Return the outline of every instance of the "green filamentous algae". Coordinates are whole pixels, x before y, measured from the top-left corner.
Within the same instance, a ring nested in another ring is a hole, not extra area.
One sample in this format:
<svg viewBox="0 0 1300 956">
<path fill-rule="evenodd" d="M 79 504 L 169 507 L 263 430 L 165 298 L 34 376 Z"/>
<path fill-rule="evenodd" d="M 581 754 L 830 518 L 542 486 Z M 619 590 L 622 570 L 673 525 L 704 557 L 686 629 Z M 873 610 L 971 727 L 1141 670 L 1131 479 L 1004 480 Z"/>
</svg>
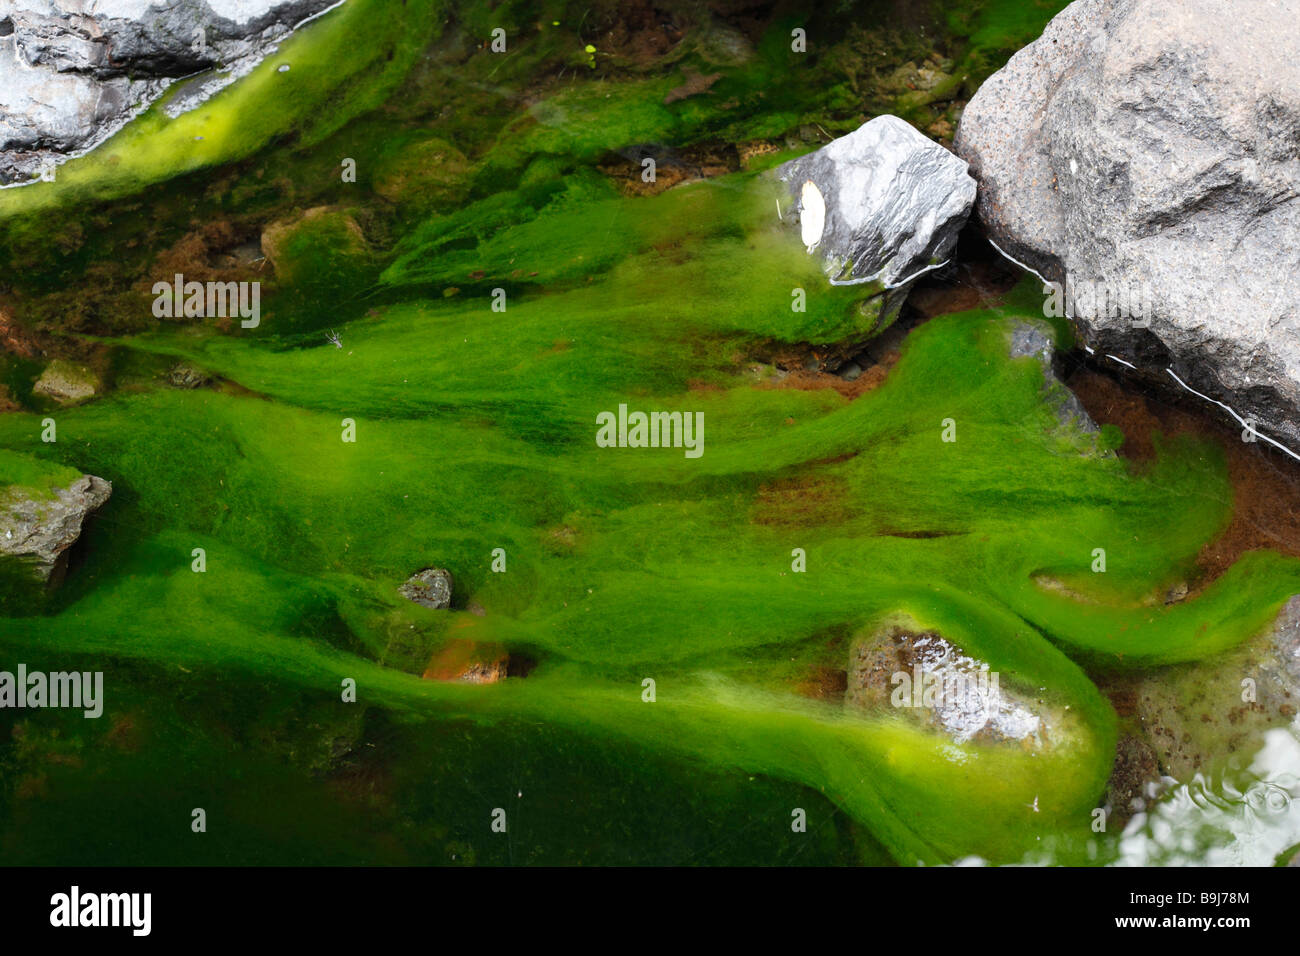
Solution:
<svg viewBox="0 0 1300 956">
<path fill-rule="evenodd" d="M 1209 438 L 1157 437 L 1157 460 L 1138 470 L 1112 452 L 1113 436 L 1062 418 L 1063 391 L 1035 356 L 1013 357 L 1012 334 L 1029 324 L 1067 349 L 1069 330 L 1044 322 L 1039 284 L 1026 281 L 988 307 L 940 315 L 910 330 L 870 387 L 834 388 L 780 356 L 858 350 L 896 329 L 854 286 L 832 286 L 778 217 L 780 195 L 763 170 L 891 108 L 942 137 L 963 83 L 928 102 L 850 65 L 880 44 L 978 83 L 1064 4 L 938 3 L 929 49 L 886 28 L 845 30 L 806 63 L 789 56 L 790 29 L 838 23 L 830 13 L 740 29 L 687 15 L 671 53 L 607 46 L 584 22 L 614 23 L 616 4 L 349 2 L 300 31 L 258 69 L 194 111 L 171 120 L 160 105 L 48 182 L 0 192 L 0 241 L 17 277 L 0 306 L 34 336 L 97 369 L 95 398 L 64 408 L 32 391 L 42 363 L 30 355 L 0 366 L 14 409 L 0 415 L 0 485 L 47 493 L 83 473 L 111 480 L 114 496 L 84 531 L 60 586 L 43 590 L 9 565 L 0 578 L 0 669 L 104 671 L 106 712 L 0 710 L 0 847 L 10 863 L 944 864 L 962 860 L 1104 864 L 1122 857 L 1120 826 L 1104 826 L 1108 786 L 1126 730 L 1098 683 L 1194 667 L 1255 639 L 1300 588 L 1300 561 L 1254 550 L 1184 601 L 1163 601 L 1234 515 L 1223 449 Z M 890 706 L 861 705 L 859 661 L 880 632 L 943 643 L 984 666 L 1022 715 L 1052 715 L 1032 736 L 959 735 Z M 154 317 L 152 287 L 176 275 L 262 284 L 260 322 Z M 452 572 L 450 608 L 424 607 L 397 590 L 430 567 Z M 222 824 L 200 843 L 178 843 L 196 806 Z M 650 143 L 659 158 L 667 189 L 641 178 Z M 515 46 L 495 57 L 487 42 L 501 24 Z"/>
</svg>

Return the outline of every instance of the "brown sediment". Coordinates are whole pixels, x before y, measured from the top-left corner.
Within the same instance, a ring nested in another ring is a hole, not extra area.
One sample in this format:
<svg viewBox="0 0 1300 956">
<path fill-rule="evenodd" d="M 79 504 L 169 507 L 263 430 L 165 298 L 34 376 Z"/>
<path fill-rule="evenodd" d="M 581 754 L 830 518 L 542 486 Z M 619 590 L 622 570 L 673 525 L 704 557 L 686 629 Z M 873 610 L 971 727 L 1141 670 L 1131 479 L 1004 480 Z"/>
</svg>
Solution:
<svg viewBox="0 0 1300 956">
<path fill-rule="evenodd" d="M 824 389 L 833 389 L 846 398 L 853 400 L 876 389 L 885 381 L 894 362 L 878 363 L 865 370 L 856 378 L 850 381 L 836 375 L 824 372 L 803 370 L 792 372 L 778 381 L 761 384 L 760 388 L 789 388 L 802 391 L 812 391 Z"/>
<path fill-rule="evenodd" d="M 24 358 L 33 358 L 43 351 L 30 332 L 17 325 L 7 310 L 0 305 L 0 349 Z"/>
<path fill-rule="evenodd" d="M 802 527 L 840 523 L 850 518 L 853 512 L 848 483 L 839 477 L 814 474 L 806 474 L 763 484 L 759 487 L 751 513 L 751 522 L 758 525 L 782 527 Z"/>
<path fill-rule="evenodd" d="M 617 67 L 636 70 L 644 70 L 656 65 L 660 59 L 672 51 L 685 36 L 689 22 L 675 22 L 674 18 L 657 7 L 653 0 L 625 0 L 617 6 L 617 14 L 609 16 L 609 22 L 598 26 L 591 41 L 600 57 L 609 57 Z"/>
<path fill-rule="evenodd" d="M 1090 368 L 1081 368 L 1069 377 L 1068 384 L 1095 422 L 1117 426 L 1126 437 L 1118 452 L 1140 471 L 1156 459 L 1154 436 L 1187 434 L 1215 441 L 1224 451 L 1233 496 L 1231 520 L 1222 534 L 1204 546 L 1196 560 L 1202 582 L 1215 579 L 1245 552 L 1265 548 L 1300 558 L 1300 468 L 1261 442 L 1243 442 L 1240 431 L 1215 417 L 1215 413 L 1173 405 L 1126 388 L 1109 376 Z"/>
<path fill-rule="evenodd" d="M 433 655 L 422 675 L 423 679 L 472 683 L 495 683 L 507 677 L 511 657 L 503 646 L 495 643 L 453 639 Z"/>
<path fill-rule="evenodd" d="M 394 805 L 393 795 L 394 779 L 391 769 L 384 761 L 383 751 L 373 743 L 366 741 L 364 746 L 358 745 L 349 759 L 330 769 L 325 779 L 325 785 L 338 796 L 365 808 L 369 813 L 392 812 Z"/>
<path fill-rule="evenodd" d="M 141 745 L 142 733 L 133 714 L 123 714 L 116 718 L 104 738 L 105 742 L 117 749 L 132 752 L 138 751 Z"/>
<path fill-rule="evenodd" d="M 774 365 L 786 374 L 758 383 L 756 387 L 766 389 L 793 389 L 803 391 L 834 390 L 844 397 L 853 400 L 878 388 L 887 378 L 889 373 L 899 360 L 901 354 L 892 348 L 851 381 L 825 370 L 849 360 L 833 348 L 805 346 L 786 346 L 760 360 Z"/>
<path fill-rule="evenodd" d="M 683 72 L 684 82 L 671 90 L 666 94 L 663 101 L 666 106 L 675 102 L 708 92 L 715 83 L 722 79 L 723 74 L 719 72 L 708 74 L 702 74 L 689 67 L 684 67 Z"/>
<path fill-rule="evenodd" d="M 646 150 L 644 156 L 634 152 L 610 155 L 598 165 L 599 171 L 613 180 L 625 196 L 646 196 L 658 194 L 684 182 L 726 175 L 742 168 L 740 155 L 735 145 L 715 143 L 703 143 L 677 150 Z M 647 157 L 655 159 L 655 174 L 652 182 L 644 182 L 642 160 Z M 677 245 L 675 239 L 670 245 Z"/>
<path fill-rule="evenodd" d="M 699 393 L 719 393 L 726 390 L 719 384 L 697 379 L 692 379 L 688 381 L 687 386 L 689 391 Z"/>
<path fill-rule="evenodd" d="M 180 238 L 156 257 L 148 273 L 156 280 L 171 281 L 175 274 L 183 274 L 186 281 L 250 281 L 259 277 L 255 254 L 240 255 L 240 247 L 256 239 L 256 234 L 246 227 L 240 228 L 225 220 L 210 222 Z"/>
<path fill-rule="evenodd" d="M 917 540 L 927 540 L 965 535 L 967 532 L 961 532 L 941 530 L 882 530 L 875 533 L 879 536 Z"/>
<path fill-rule="evenodd" d="M 809 676 L 795 685 L 795 692 L 803 696 L 819 700 L 842 701 L 848 686 L 848 670 L 824 665 L 813 666 Z"/>
<path fill-rule="evenodd" d="M 739 158 L 741 168 L 749 169 L 754 161 L 762 157 L 781 152 L 783 148 L 782 144 L 769 140 L 760 139 L 737 144 L 736 148 Z"/>
</svg>

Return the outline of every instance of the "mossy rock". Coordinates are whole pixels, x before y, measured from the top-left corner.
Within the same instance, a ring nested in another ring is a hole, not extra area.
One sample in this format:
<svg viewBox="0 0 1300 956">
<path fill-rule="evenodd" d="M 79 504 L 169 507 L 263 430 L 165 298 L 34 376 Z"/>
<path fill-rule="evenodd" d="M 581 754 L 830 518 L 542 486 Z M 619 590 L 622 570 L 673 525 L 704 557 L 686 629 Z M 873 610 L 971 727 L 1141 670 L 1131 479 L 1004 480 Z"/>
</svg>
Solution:
<svg viewBox="0 0 1300 956">
<path fill-rule="evenodd" d="M 45 461 L 23 453 L 0 448 L 0 506 L 13 499 L 38 497 L 53 500 L 56 488 L 67 486 L 81 475 L 77 470 L 57 463 Z"/>
<path fill-rule="evenodd" d="M 1212 659 L 1177 666 L 1143 678 L 1132 687 L 1137 716 L 1164 772 L 1184 782 L 1197 773 L 1209 774 L 1223 771 L 1222 760 L 1248 763 L 1263 746 L 1270 730 L 1291 727 L 1300 707 L 1300 595 L 1285 604 L 1274 624 L 1248 641 Z"/>
<path fill-rule="evenodd" d="M 265 228 L 261 238 L 262 251 L 275 270 L 278 286 L 292 286 L 295 300 L 325 307 L 354 298 L 369 284 L 372 270 L 372 257 L 363 233 L 351 211 L 330 207 L 313 207 L 296 218 L 274 222 Z"/>
<path fill-rule="evenodd" d="M 44 396 L 61 405 L 67 406 L 78 405 L 93 398 L 102 388 L 102 381 L 99 375 L 87 366 L 60 359 L 49 364 L 33 387 L 33 394 Z"/>
<path fill-rule="evenodd" d="M 431 137 L 404 144 L 384 158 L 372 181 L 373 192 L 392 202 L 427 210 L 443 205 L 458 205 L 465 192 L 465 184 L 471 165 L 462 152 L 443 139 Z"/>
</svg>

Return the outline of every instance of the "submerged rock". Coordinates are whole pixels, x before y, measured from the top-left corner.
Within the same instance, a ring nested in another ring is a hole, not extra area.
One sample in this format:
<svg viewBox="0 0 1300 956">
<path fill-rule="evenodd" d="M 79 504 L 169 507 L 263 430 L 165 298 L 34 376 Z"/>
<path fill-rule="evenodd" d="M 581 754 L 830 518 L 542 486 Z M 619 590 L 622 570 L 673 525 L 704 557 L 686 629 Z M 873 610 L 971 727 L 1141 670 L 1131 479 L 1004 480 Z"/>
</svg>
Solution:
<svg viewBox="0 0 1300 956">
<path fill-rule="evenodd" d="M 0 495 L 0 552 L 33 561 L 34 572 L 41 581 L 57 583 L 65 571 L 67 550 L 79 539 L 86 518 L 108 501 L 112 491 L 111 482 L 86 474 L 65 488 L 55 489 L 51 496 L 23 489 L 11 489 L 7 495 Z"/>
<path fill-rule="evenodd" d="M 1154 750 L 1163 773 L 1185 782 L 1198 772 L 1211 773 L 1218 769 L 1217 762 L 1234 755 L 1247 762 L 1264 744 L 1269 731 L 1295 726 L 1300 707 L 1300 596 L 1293 597 L 1282 607 L 1273 625 L 1254 638 L 1210 660 L 1173 666 L 1134 679 L 1121 689 L 1144 736 Z"/>
<path fill-rule="evenodd" d="M 980 183 L 979 214 L 998 248 L 1048 279 L 1080 290 L 1073 314 L 1085 344 L 1119 356 L 1173 386 L 1167 367 L 1194 389 L 1226 402 L 1263 433 L 1300 448 L 1300 285 L 1294 281 L 1300 250 L 1300 63 L 1295 54 L 1300 0 L 1185 0 L 1077 0 L 1050 23 L 1044 33 L 983 85 L 964 111 L 955 145 Z"/>
<path fill-rule="evenodd" d="M 963 161 L 896 116 L 881 116 L 814 152 L 777 167 L 774 175 L 789 187 L 792 205 L 782 204 L 782 219 L 798 230 L 805 246 L 822 260 L 826 274 L 834 284 L 875 284 L 890 302 L 901 303 L 902 291 L 915 277 L 945 262 L 975 202 L 976 186 Z"/>
<path fill-rule="evenodd" d="M 1055 345 L 1045 322 L 1024 320 L 1015 322 L 1012 326 L 1010 337 L 1010 355 L 1015 358 L 1032 356 L 1038 360 L 1043 369 L 1044 389 L 1048 399 L 1056 409 L 1058 421 L 1063 429 L 1079 431 L 1088 434 L 1098 434 L 1100 430 L 1075 394 L 1061 382 L 1055 371 L 1053 360 Z M 1113 457 L 1113 452 L 1105 451 L 1104 455 Z"/>
<path fill-rule="evenodd" d="M 0 182 L 23 182 L 71 156 L 98 144 L 157 99 L 176 79 L 216 68 L 219 72 L 197 81 L 169 106 L 169 112 L 191 108 L 248 71 L 299 23 L 335 4 L 336 0 L 183 0 L 163 3 L 156 0 L 100 0 L 92 4 L 71 0 L 0 0 L 0 163 Z"/>
<path fill-rule="evenodd" d="M 33 393 L 45 396 L 62 405 L 75 405 L 86 401 L 95 396 L 101 384 L 98 376 L 90 368 L 64 360 L 55 360 L 49 364 L 33 387 Z"/>
<path fill-rule="evenodd" d="M 1103 802 L 1108 828 L 1122 830 L 1133 815 L 1144 811 L 1151 800 L 1159 794 L 1162 784 L 1158 756 L 1154 748 L 1142 737 L 1130 734 L 1120 738 L 1117 743 L 1116 757 Z"/>
<path fill-rule="evenodd" d="M 167 375 L 169 383 L 176 388 L 189 390 L 203 387 L 212 383 L 212 377 L 197 367 L 187 362 L 180 362 L 169 369 Z"/>
<path fill-rule="evenodd" d="M 894 712 L 945 734 L 956 743 L 977 742 L 1013 742 L 1033 750 L 1051 745 L 1052 732 L 1062 716 L 1046 705 L 1002 684 L 1000 674 L 935 632 L 907 623 L 885 624 L 852 646 L 845 704 L 853 708 Z"/>
<path fill-rule="evenodd" d="M 321 294 L 342 294 L 352 283 L 360 283 L 369 262 L 369 254 L 363 232 L 350 212 L 332 207 L 312 207 L 300 214 L 268 224 L 263 230 L 260 241 L 261 251 L 274 270 L 279 282 L 295 284 Z"/>
<path fill-rule="evenodd" d="M 398 590 L 402 596 L 415 603 L 430 609 L 444 609 L 449 608 L 453 589 L 453 576 L 448 570 L 440 568 L 426 568 L 411 576 Z"/>
</svg>

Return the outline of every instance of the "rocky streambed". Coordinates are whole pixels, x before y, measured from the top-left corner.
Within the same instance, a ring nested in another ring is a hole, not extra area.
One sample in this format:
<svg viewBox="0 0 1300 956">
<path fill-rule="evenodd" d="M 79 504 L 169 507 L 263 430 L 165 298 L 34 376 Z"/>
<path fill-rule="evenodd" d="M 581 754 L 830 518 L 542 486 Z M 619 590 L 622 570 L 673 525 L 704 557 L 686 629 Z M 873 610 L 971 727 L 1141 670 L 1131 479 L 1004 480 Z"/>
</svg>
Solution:
<svg viewBox="0 0 1300 956">
<path fill-rule="evenodd" d="M 356 862 L 509 862 L 477 808 L 489 794 L 539 862 L 691 862 L 1269 862 L 1298 841 L 1294 597 L 1300 593 L 1300 490 L 1274 405 L 1232 389 L 1232 321 L 1201 314 L 1199 347 L 1174 299 L 1161 298 L 1140 338 L 1108 339 L 1103 327 L 1054 308 L 1052 282 L 1128 283 L 1152 249 L 1180 264 L 1188 242 L 1207 277 L 1240 253 L 1200 243 L 1202 225 L 1272 223 L 1288 209 L 1286 161 L 1263 150 L 1233 165 L 1210 154 L 1245 141 L 1210 136 L 1186 197 L 1137 227 L 1114 191 L 1149 166 L 1142 136 L 1106 134 L 1101 153 L 1082 149 L 1117 76 L 1147 75 L 1173 55 L 1139 111 L 1201 132 L 1220 100 L 1179 98 L 1179 76 L 1198 75 L 1156 27 L 1193 37 L 1198 9 L 1081 1 L 1022 37 L 1014 4 L 950 5 L 926 36 L 897 4 L 870 30 L 862 18 L 643 7 L 503 20 L 504 50 L 493 49 L 496 9 L 387 7 L 348 0 L 198 110 L 169 117 L 163 109 L 0 203 L 5 253 L 20 268 L 0 294 L 8 359 L 0 468 L 22 578 L 3 592 L 0 647 L 31 662 L 73 659 L 106 670 L 106 722 L 89 729 L 55 714 L 12 722 L 0 822 L 19 855 L 40 856 L 48 793 L 86 809 L 105 805 L 104 779 L 160 780 L 177 752 L 240 819 L 272 819 L 277 802 L 300 808 L 301 843 L 251 827 L 222 844 L 227 859 L 342 858 Z M 153 310 L 155 283 L 173 287 L 259 284 L 259 318 Z M 316 10 L 281 3 L 237 21 L 206 5 L 223 63 Z M 368 67 L 330 126 L 315 114 L 339 43 Z M 136 837 L 140 862 L 168 861 L 168 848 L 117 815 L 105 832 Z M 111 85 L 88 39 L 70 73 Z M 153 83 L 198 64 L 140 54 Z M 702 454 L 685 456 L 672 428 L 703 421 Z M 727 827 L 731 813 L 777 821 L 761 838 Z M 255 800 L 228 782 L 232 751 L 259 786 Z M 116 38 L 136 28 L 98 18 L 76 35 Z M 1212 86 L 1242 80 L 1227 40 Z M 164 810 L 167 788 L 145 783 L 131 799 Z M 82 857 L 114 862 L 114 843 L 91 839 Z M 33 559 L 67 576 L 53 589 L 32 575 Z M 596 428 L 608 416 L 631 424 L 603 443 Z M 1179 378 L 1139 361 L 1144 342 Z M 232 123 L 263 103 L 258 130 Z M 347 828 L 362 809 L 375 839 Z M 590 811 L 573 823 L 572 792 Z"/>
</svg>

